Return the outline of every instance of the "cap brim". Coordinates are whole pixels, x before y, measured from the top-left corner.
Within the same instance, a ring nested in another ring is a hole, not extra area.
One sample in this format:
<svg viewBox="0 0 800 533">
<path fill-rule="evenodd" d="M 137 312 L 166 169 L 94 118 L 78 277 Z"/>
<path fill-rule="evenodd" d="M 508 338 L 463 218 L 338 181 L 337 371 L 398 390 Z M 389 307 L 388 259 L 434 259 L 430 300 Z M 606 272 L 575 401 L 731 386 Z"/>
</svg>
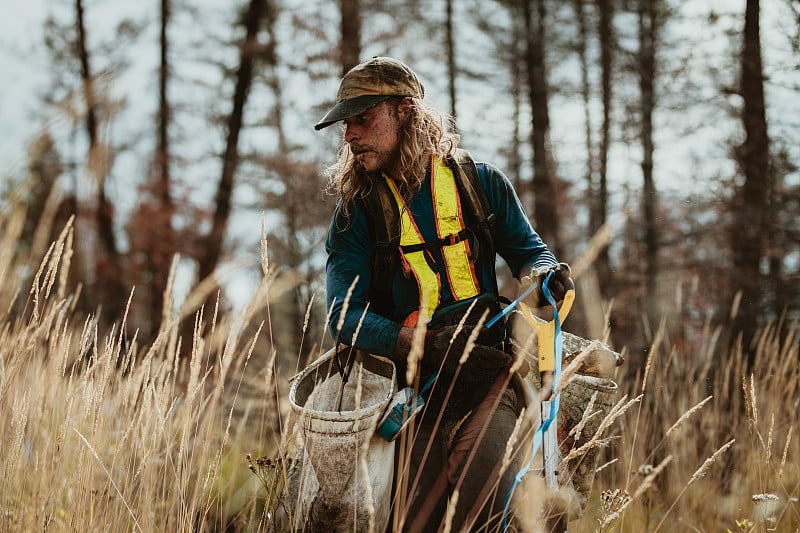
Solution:
<svg viewBox="0 0 800 533">
<path fill-rule="evenodd" d="M 315 125 L 315 129 L 319 130 L 329 126 L 337 122 L 359 114 L 371 107 L 389 98 L 389 95 L 364 95 L 351 98 L 338 103 Z"/>
</svg>

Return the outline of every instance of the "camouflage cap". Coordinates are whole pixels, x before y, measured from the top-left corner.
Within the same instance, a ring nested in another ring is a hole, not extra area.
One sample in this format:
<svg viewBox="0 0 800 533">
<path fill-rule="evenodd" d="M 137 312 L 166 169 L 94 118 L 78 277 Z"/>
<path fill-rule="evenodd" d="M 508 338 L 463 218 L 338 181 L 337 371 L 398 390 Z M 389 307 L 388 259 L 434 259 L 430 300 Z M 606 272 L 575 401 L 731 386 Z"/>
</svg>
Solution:
<svg viewBox="0 0 800 533">
<path fill-rule="evenodd" d="M 315 129 L 319 130 L 339 121 L 361 113 L 370 107 L 393 96 L 406 96 L 420 99 L 424 97 L 424 87 L 412 69 L 400 61 L 389 57 L 375 57 L 354 67 L 346 73 L 341 82 L 338 91 L 335 106 L 315 125 Z"/>
</svg>

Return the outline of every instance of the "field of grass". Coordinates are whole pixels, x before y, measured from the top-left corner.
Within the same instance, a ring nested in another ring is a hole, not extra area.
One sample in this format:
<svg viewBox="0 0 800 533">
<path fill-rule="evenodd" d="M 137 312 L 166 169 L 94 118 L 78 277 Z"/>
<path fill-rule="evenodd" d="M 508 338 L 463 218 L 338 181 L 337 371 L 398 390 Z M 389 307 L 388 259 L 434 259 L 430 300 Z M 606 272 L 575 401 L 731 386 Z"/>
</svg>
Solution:
<svg viewBox="0 0 800 533">
<path fill-rule="evenodd" d="M 68 225 L 40 264 L 25 265 L 12 238 L 13 215 L 2 219 L 4 239 L 0 246 L 0 423 L 3 429 L 1 460 L 0 531 L 265 531 L 276 502 L 267 492 L 276 477 L 275 459 L 289 440 L 285 377 L 295 369 L 275 369 L 276 353 L 264 340 L 270 324 L 264 306 L 283 281 L 267 272 L 250 308 L 229 319 L 208 308 L 196 318 L 194 339 L 179 338 L 179 313 L 164 318 L 157 341 L 145 346 L 123 334 L 118 326 L 102 330 L 93 318 L 76 317 L 74 302 L 80 295 L 64 290 L 74 234 Z M 621 405 L 627 406 L 602 435 L 601 465 L 585 517 L 571 524 L 570 531 L 797 531 L 800 526 L 800 448 L 797 426 L 800 398 L 800 350 L 797 324 L 777 323 L 766 329 L 760 341 L 753 373 L 745 375 L 743 357 L 737 349 L 716 364 L 717 333 L 708 328 L 690 352 L 672 342 L 667 326 L 655 333 L 644 366 L 622 365 L 618 377 Z"/>
<path fill-rule="evenodd" d="M 800 526 L 800 446 L 796 435 L 800 400 L 800 355 L 798 351 L 797 324 L 790 326 L 791 335 L 773 326 L 763 331 L 752 373 L 745 375 L 742 353 L 735 349 L 718 365 L 711 354 L 717 337 L 710 331 L 703 337 L 704 352 L 683 353 L 672 345 L 662 330 L 655 336 L 645 368 L 622 367 L 619 379 L 622 393 L 639 400 L 609 433 L 614 437 L 604 455 L 605 461 L 614 461 L 598 475 L 587 515 L 574 526 L 576 531 L 797 531 Z"/>
</svg>

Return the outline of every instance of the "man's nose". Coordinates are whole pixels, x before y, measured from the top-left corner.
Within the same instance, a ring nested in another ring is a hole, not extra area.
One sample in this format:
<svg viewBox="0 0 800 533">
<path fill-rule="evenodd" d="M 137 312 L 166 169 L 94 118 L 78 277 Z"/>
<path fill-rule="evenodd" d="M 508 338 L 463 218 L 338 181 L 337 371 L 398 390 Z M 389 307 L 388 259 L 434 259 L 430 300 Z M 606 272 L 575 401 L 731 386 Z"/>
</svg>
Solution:
<svg viewBox="0 0 800 533">
<path fill-rule="evenodd" d="M 344 138 L 345 142 L 350 143 L 357 139 L 358 139 L 357 130 L 350 124 L 345 124 L 345 129 Z"/>
</svg>

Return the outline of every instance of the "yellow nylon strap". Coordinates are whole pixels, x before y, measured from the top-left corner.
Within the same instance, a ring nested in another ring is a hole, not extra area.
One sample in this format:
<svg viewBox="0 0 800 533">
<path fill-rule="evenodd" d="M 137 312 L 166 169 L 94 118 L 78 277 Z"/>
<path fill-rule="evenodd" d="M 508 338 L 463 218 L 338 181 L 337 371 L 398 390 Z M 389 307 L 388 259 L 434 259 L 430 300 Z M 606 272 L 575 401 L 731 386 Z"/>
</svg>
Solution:
<svg viewBox="0 0 800 533">
<path fill-rule="evenodd" d="M 464 229 L 464 224 L 453 171 L 438 158 L 434 158 L 433 164 L 435 177 L 433 191 L 435 215 L 437 220 L 437 231 L 440 239 L 457 233 Z M 457 302 L 477 295 L 479 290 L 473 264 L 469 259 L 468 241 L 464 240 L 460 242 L 442 247 L 442 253 L 445 261 L 449 284 Z"/>
<path fill-rule="evenodd" d="M 424 250 L 408 253 L 401 253 L 403 259 L 414 275 L 418 284 L 421 304 L 426 308 L 426 314 L 423 318 L 427 321 L 432 315 L 439 303 L 440 295 L 440 283 L 438 275 L 430 268 L 425 258 Z M 392 180 L 384 175 L 396 201 L 400 212 L 401 233 L 400 242 L 401 246 L 420 244 L 424 242 L 417 226 Z"/>
<path fill-rule="evenodd" d="M 459 198 L 453 173 L 440 159 L 433 157 L 432 162 L 432 193 L 438 238 L 442 238 L 456 234 L 464 228 Z M 460 242 L 443 246 L 442 253 L 450 286 L 457 301 L 476 296 L 480 292 L 473 265 L 469 258 L 469 243 L 465 240 Z M 430 318 L 440 302 L 441 279 L 430 267 L 425 257 L 425 250 L 402 254 L 407 267 L 412 271 L 418 284 L 421 301 L 426 304 L 426 320 Z M 401 231 L 400 246 L 422 244 L 424 240 L 404 201 L 392 180 L 383 175 L 398 205 L 400 215 Z"/>
</svg>

